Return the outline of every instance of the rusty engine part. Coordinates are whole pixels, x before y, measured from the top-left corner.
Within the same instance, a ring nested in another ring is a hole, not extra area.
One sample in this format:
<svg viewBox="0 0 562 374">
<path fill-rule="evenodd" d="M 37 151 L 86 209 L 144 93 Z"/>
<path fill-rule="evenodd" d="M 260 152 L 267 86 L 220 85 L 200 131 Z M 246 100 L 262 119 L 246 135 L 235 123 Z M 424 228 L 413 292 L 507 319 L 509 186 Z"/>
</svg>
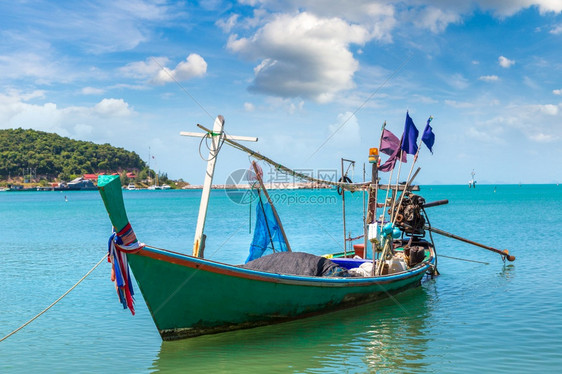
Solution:
<svg viewBox="0 0 562 374">
<path fill-rule="evenodd" d="M 404 195 L 404 197 L 400 206 L 395 207 L 394 216 L 395 214 L 395 224 L 405 232 L 406 234 L 414 236 L 424 236 L 425 232 L 424 229 L 425 219 L 422 213 L 422 210 L 425 203 L 425 199 L 419 195 L 411 194 Z"/>
</svg>

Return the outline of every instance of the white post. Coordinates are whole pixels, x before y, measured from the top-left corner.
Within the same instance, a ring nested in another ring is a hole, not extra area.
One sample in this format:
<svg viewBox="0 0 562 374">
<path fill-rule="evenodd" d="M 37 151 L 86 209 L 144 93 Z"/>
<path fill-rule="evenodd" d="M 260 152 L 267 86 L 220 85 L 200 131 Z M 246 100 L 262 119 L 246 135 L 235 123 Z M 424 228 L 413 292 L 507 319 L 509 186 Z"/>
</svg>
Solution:
<svg viewBox="0 0 562 374">
<path fill-rule="evenodd" d="M 205 223 L 211 187 L 213 179 L 216 160 L 218 154 L 220 142 L 223 130 L 224 123 L 224 119 L 220 114 L 215 120 L 211 137 L 211 143 L 205 178 L 200 203 L 199 213 L 197 223 L 195 234 L 193 249 L 193 256 L 202 258 L 204 255 L 205 237 L 203 232 Z"/>
<path fill-rule="evenodd" d="M 210 135 L 212 140 L 210 147 L 206 173 L 200 203 L 199 213 L 197 223 L 194 240 L 193 251 L 193 256 L 203 258 L 204 256 L 205 240 L 204 229 L 210 193 L 213 179 L 216 160 L 220 149 L 220 142 L 225 137 L 229 139 L 252 141 L 257 141 L 257 138 L 246 137 L 228 136 L 223 133 L 224 119 L 220 114 L 215 120 L 212 132 L 203 134 L 199 133 L 183 132 L 179 134 L 183 136 L 202 137 Z"/>
</svg>

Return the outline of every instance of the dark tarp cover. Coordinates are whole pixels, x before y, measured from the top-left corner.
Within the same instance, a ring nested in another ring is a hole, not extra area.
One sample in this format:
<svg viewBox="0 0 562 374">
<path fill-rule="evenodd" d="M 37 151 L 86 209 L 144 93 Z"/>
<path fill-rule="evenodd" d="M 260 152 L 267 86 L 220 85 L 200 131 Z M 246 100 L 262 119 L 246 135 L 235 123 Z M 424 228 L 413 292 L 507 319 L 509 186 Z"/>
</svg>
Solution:
<svg viewBox="0 0 562 374">
<path fill-rule="evenodd" d="M 281 274 L 286 274 L 304 276 L 321 276 L 344 277 L 350 276 L 346 269 L 343 268 L 326 258 L 303 252 L 279 252 L 256 259 L 240 266 L 243 268 L 266 272 Z"/>
<path fill-rule="evenodd" d="M 250 247 L 250 253 L 246 261 L 246 263 L 261 257 L 266 253 L 283 252 L 287 252 L 287 247 L 279 225 L 269 203 L 263 204 L 260 197 L 257 205 L 256 212 L 256 221 L 253 240 Z"/>
</svg>

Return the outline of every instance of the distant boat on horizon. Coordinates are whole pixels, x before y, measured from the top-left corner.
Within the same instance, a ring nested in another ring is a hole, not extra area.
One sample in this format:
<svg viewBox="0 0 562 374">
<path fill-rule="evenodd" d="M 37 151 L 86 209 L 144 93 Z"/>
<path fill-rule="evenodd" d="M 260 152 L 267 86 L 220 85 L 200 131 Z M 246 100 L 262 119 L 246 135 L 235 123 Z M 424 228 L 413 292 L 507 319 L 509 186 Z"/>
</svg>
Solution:
<svg viewBox="0 0 562 374">
<path fill-rule="evenodd" d="M 476 188 L 476 183 L 477 183 L 475 179 L 474 178 L 475 175 L 474 168 L 471 173 L 471 178 L 468 183 L 469 184 L 469 188 Z"/>
</svg>

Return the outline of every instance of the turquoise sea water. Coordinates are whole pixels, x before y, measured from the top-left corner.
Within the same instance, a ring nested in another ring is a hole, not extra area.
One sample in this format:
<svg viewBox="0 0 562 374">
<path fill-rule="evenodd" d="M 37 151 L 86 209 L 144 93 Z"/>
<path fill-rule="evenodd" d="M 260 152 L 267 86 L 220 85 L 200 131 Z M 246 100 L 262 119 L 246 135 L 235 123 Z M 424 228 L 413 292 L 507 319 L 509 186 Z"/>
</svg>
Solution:
<svg viewBox="0 0 562 374">
<path fill-rule="evenodd" d="M 439 264 L 440 276 L 389 300 L 352 309 L 278 325 L 171 342 L 162 342 L 139 292 L 136 296 L 137 316 L 122 310 L 109 277 L 110 267 L 105 261 L 79 286 L 43 316 L 0 344 L 0 372 L 15 373 L 43 372 L 104 373 L 187 372 L 200 373 L 315 373 L 422 372 L 436 373 L 465 372 L 560 372 L 562 365 L 562 248 L 562 185 L 480 185 L 475 190 L 464 186 L 422 186 L 421 194 L 429 201 L 449 198 L 450 204 L 427 209 L 433 226 L 511 252 L 518 260 L 504 264 L 497 254 L 434 234 L 438 254 L 488 262 L 488 265 L 440 257 Z M 0 192 L 0 339 L 56 300 L 104 256 L 111 227 L 98 192 Z M 131 222 L 140 240 L 155 246 L 190 253 L 201 191 L 125 191 L 125 201 Z M 322 254 L 342 250 L 341 202 L 333 190 L 309 191 L 272 191 L 293 250 Z M 208 216 L 206 257 L 235 264 L 244 262 L 252 235 L 249 231 L 249 205 L 235 204 L 224 191 L 214 191 Z M 347 194 L 347 227 L 353 237 L 361 233 L 362 194 Z"/>
</svg>

